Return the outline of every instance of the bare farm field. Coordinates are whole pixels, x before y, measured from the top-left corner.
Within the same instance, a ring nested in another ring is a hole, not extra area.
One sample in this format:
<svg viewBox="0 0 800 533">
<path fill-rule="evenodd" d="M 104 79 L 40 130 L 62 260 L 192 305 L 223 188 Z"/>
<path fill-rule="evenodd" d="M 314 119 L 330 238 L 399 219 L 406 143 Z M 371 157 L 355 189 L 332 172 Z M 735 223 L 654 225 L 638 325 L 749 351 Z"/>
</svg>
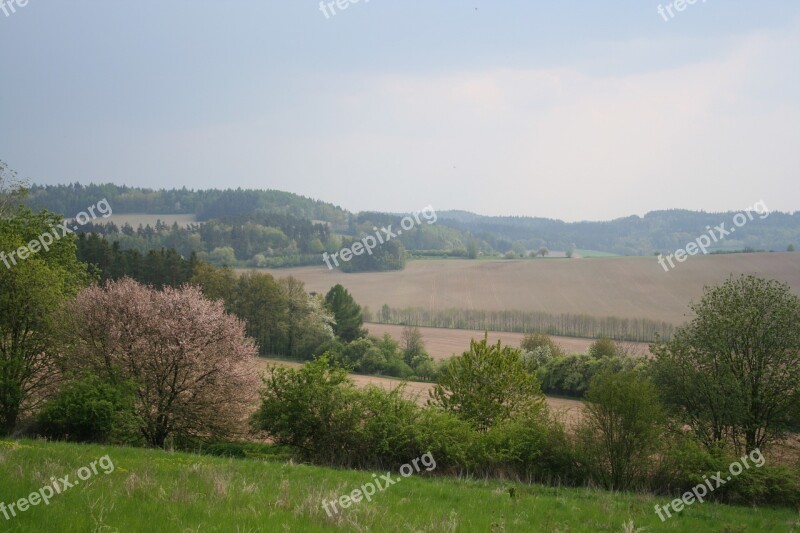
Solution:
<svg viewBox="0 0 800 533">
<path fill-rule="evenodd" d="M 578 259 L 473 261 L 467 260 L 438 260 L 410 261 L 404 271 L 348 274 L 335 270 L 328 270 L 320 259 L 320 266 L 266 270 L 277 277 L 293 276 L 305 282 L 307 290 L 324 293 L 339 282 L 351 292 L 359 304 L 368 306 L 375 314 L 384 303 L 394 308 L 417 307 L 432 310 L 457 309 L 538 311 L 553 314 L 567 313 L 658 320 L 678 325 L 686 321 L 689 302 L 699 300 L 704 286 L 720 284 L 731 275 L 754 274 L 788 283 L 800 295 L 800 253 L 749 253 L 693 256 L 666 273 L 654 257 L 619 257 Z"/>
<path fill-rule="evenodd" d="M 471 339 L 482 339 L 483 333 L 475 330 L 419 327 L 427 351 L 436 361 L 450 356 L 454 354 L 458 355 L 469 349 Z M 593 341 L 588 339 L 552 336 L 551 338 L 567 353 L 585 352 Z M 387 333 L 397 340 L 401 338 L 403 326 L 371 323 L 365 325 L 371 335 L 380 337 Z M 524 336 L 522 333 L 489 332 L 489 341 L 495 344 L 499 339 L 504 345 L 519 346 Z M 634 355 L 644 355 L 649 353 L 649 345 L 645 343 L 630 343 L 625 345 L 634 349 Z"/>
<path fill-rule="evenodd" d="M 155 226 L 158 220 L 171 227 L 175 222 L 181 227 L 185 227 L 195 222 L 195 214 L 142 214 L 126 213 L 124 214 L 113 214 L 106 218 L 97 218 L 94 223 L 113 223 L 120 227 L 128 223 L 131 227 L 136 228 L 140 225 L 145 226 Z"/>
</svg>

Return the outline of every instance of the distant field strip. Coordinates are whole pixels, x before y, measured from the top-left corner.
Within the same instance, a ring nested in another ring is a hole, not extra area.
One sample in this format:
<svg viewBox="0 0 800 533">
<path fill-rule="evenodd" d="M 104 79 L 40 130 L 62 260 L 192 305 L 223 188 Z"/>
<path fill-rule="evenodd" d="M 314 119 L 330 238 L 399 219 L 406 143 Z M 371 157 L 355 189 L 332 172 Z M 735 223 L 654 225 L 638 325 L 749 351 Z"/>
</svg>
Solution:
<svg viewBox="0 0 800 533">
<path fill-rule="evenodd" d="M 485 331 L 445 328 L 437 328 L 419 327 L 418 330 L 421 334 L 427 352 L 437 361 L 454 355 L 458 355 L 469 349 L 471 339 L 482 339 Z M 566 353 L 585 353 L 592 343 L 592 339 L 569 337 L 551 336 L 552 340 Z M 380 337 L 387 333 L 399 342 L 402 338 L 404 326 L 372 323 L 365 323 L 370 335 Z M 488 331 L 489 343 L 495 343 L 499 340 L 505 345 L 519 347 L 524 337 L 522 333 Z M 645 356 L 649 354 L 649 343 L 625 343 L 632 355 Z"/>
<path fill-rule="evenodd" d="M 384 304 L 396 309 L 424 308 L 429 312 L 462 309 L 467 311 L 492 312 L 514 310 L 522 312 L 538 312 L 557 317 L 563 314 L 579 316 L 636 318 L 679 325 L 687 321 L 690 313 L 689 303 L 700 299 L 704 286 L 720 284 L 731 275 L 752 274 L 788 283 L 795 294 L 800 294 L 800 253 L 750 253 L 690 257 L 679 269 L 665 273 L 654 257 L 621 257 L 578 259 L 520 260 L 434 260 L 410 261 L 404 271 L 350 274 L 327 270 L 326 266 L 267 270 L 277 277 L 293 276 L 305 282 L 307 290 L 325 294 L 333 285 L 340 283 L 350 291 L 358 303 L 369 307 L 376 318 Z"/>
<path fill-rule="evenodd" d="M 659 322 L 647 319 L 629 319 L 614 317 L 596 317 L 587 315 L 561 314 L 557 315 L 535 311 L 491 311 L 472 309 L 455 309 L 433 310 L 421 308 L 411 308 L 399 309 L 389 308 L 388 318 L 381 312 L 377 313 L 376 320 L 382 324 L 423 326 L 438 328 L 447 328 L 525 333 L 537 332 L 560 336 L 590 338 L 608 337 L 613 339 L 646 342 L 654 341 L 657 336 L 669 340 L 675 326 L 665 322 Z"/>
<path fill-rule="evenodd" d="M 158 221 L 171 227 L 175 222 L 181 227 L 185 227 L 196 222 L 195 215 L 191 214 L 145 214 L 121 213 L 119 214 L 114 214 L 106 219 L 98 220 L 98 223 L 113 223 L 120 227 L 128 224 L 135 229 L 140 225 L 144 226 L 149 225 L 153 228 Z"/>
</svg>

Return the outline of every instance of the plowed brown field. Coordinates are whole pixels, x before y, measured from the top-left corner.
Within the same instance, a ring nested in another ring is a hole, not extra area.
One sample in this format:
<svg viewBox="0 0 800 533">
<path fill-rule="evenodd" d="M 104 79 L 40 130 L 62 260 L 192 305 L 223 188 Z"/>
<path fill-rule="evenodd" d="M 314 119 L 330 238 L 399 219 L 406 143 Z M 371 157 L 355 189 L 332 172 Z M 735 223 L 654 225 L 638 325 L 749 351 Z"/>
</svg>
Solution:
<svg viewBox="0 0 800 533">
<path fill-rule="evenodd" d="M 305 282 L 308 290 L 324 293 L 339 282 L 346 287 L 360 304 L 369 306 L 374 314 L 384 303 L 396 308 L 415 307 L 434 309 L 458 308 L 463 309 L 540 311 L 554 314 L 578 313 L 601 317 L 643 318 L 669 322 L 677 325 L 684 322 L 690 300 L 700 299 L 704 285 L 719 284 L 732 274 L 753 274 L 786 282 L 800 296 L 800 253 L 754 253 L 699 256 L 690 257 L 666 273 L 653 257 L 629 257 L 529 260 L 419 260 L 409 262 L 405 270 L 397 272 L 347 274 L 328 269 L 320 261 L 320 266 L 266 270 L 278 277 L 293 276 Z"/>
<path fill-rule="evenodd" d="M 427 351 L 436 361 L 454 354 L 460 354 L 469 348 L 471 339 L 483 339 L 483 332 L 472 330 L 419 327 Z M 552 339 L 567 353 L 585 352 L 594 340 L 578 338 L 553 336 Z M 365 325 L 371 335 L 380 337 L 387 333 L 397 340 L 401 339 L 403 326 L 369 323 Z M 499 340 L 505 345 L 518 347 L 525 334 L 520 333 L 489 332 L 489 341 L 494 344 Z M 649 345 L 645 343 L 627 343 L 625 347 L 629 347 L 634 351 L 633 355 L 644 355 L 649 353 Z"/>
</svg>

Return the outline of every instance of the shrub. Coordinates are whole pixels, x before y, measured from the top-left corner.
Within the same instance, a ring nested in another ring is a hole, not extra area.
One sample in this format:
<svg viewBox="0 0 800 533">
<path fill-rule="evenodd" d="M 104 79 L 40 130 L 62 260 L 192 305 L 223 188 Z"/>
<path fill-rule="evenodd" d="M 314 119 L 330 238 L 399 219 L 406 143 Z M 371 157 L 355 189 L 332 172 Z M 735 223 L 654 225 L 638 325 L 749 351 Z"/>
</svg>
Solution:
<svg viewBox="0 0 800 533">
<path fill-rule="evenodd" d="M 136 422 L 133 405 L 133 386 L 129 383 L 114 385 L 103 382 L 98 376 L 90 375 L 70 383 L 57 394 L 55 398 L 44 405 L 38 416 L 41 431 L 44 436 L 54 439 L 84 442 L 106 442 L 133 443 L 139 440 L 136 433 Z"/>
<path fill-rule="evenodd" d="M 608 338 L 602 337 L 593 342 L 590 346 L 588 350 L 589 355 L 597 359 L 608 357 L 613 357 L 619 355 L 617 346 L 615 342 Z"/>
<path fill-rule="evenodd" d="M 521 343 L 521 349 L 528 352 L 534 352 L 538 349 L 547 349 L 552 357 L 561 357 L 565 355 L 563 351 L 559 345 L 555 343 L 549 335 L 542 333 L 534 333 L 526 334 Z"/>
<path fill-rule="evenodd" d="M 437 461 L 437 472 L 443 473 L 466 474 L 475 470 L 477 466 L 477 457 L 478 435 L 469 423 L 437 407 L 429 407 L 420 410 L 414 430 L 415 456 L 430 452 Z"/>
<path fill-rule="evenodd" d="M 558 481 L 562 483 L 570 483 L 574 481 L 574 458 L 564 426 L 551 417 L 546 405 L 538 405 L 533 408 L 512 418 L 499 423 L 481 436 L 482 465 L 487 475 L 503 475 L 507 477 L 516 477 L 523 480 Z"/>
<path fill-rule="evenodd" d="M 392 359 L 387 362 L 385 369 L 385 375 L 396 377 L 403 379 L 410 379 L 414 375 L 414 371 L 402 361 L 397 359 Z"/>
<path fill-rule="evenodd" d="M 353 459 L 365 465 L 376 464 L 386 467 L 396 468 L 407 462 L 410 458 L 420 455 L 415 446 L 414 432 L 420 408 L 414 403 L 404 398 L 403 385 L 389 391 L 371 386 L 359 392 L 357 400 L 358 409 L 361 414 L 360 434 L 360 450 L 353 450 L 359 455 Z"/>
<path fill-rule="evenodd" d="M 205 447 L 204 452 L 209 455 L 234 458 L 246 458 L 247 456 L 244 446 L 238 443 L 224 442 L 220 442 L 218 443 L 212 443 Z"/>
<path fill-rule="evenodd" d="M 646 478 L 651 458 L 656 450 L 662 431 L 663 412 L 654 385 L 634 372 L 629 371 L 617 373 L 607 372 L 600 374 L 593 379 L 586 397 L 587 401 L 585 417 L 577 433 L 584 465 L 594 478 L 608 488 L 624 490 L 635 486 Z"/>
<path fill-rule="evenodd" d="M 800 475 L 788 467 L 765 465 L 759 468 L 748 468 L 719 490 L 725 489 L 722 494 L 728 503 L 752 505 L 782 505 L 798 507 L 800 503 Z"/>
<path fill-rule="evenodd" d="M 659 494 L 681 495 L 699 483 L 703 482 L 702 475 L 707 473 L 725 469 L 729 463 L 725 462 L 725 454 L 723 450 L 716 450 L 712 453 L 707 449 L 691 434 L 684 434 L 680 429 L 667 436 L 662 442 L 660 458 L 655 465 L 651 480 L 651 489 Z"/>
<path fill-rule="evenodd" d="M 652 489 L 658 493 L 679 496 L 697 485 L 704 483 L 704 478 L 720 472 L 726 477 L 732 463 L 736 462 L 743 463 L 731 450 L 715 449 L 709 451 L 701 441 L 690 434 L 686 435 L 681 433 L 668 439 L 662 446 L 661 460 L 658 465 L 652 480 Z M 714 491 L 708 493 L 707 499 L 730 503 L 752 505 L 780 505 L 797 506 L 800 501 L 800 474 L 784 466 L 775 466 L 763 463 L 761 467 L 755 466 L 754 461 L 749 460 L 749 467 Z"/>
<path fill-rule="evenodd" d="M 362 417 L 357 400 L 359 393 L 348 379 L 346 371 L 331 365 L 328 357 L 324 356 L 317 360 L 307 363 L 300 369 L 273 367 L 265 378 L 261 396 L 261 405 L 250 421 L 254 429 L 266 432 L 276 443 L 293 446 L 306 459 L 330 464 L 348 463 L 354 449 L 360 449 L 359 427 Z"/>
<path fill-rule="evenodd" d="M 586 354 L 572 354 L 565 356 L 554 358 L 537 369 L 537 375 L 542 383 L 542 390 L 546 393 L 582 398 L 588 390 L 591 380 L 597 375 L 603 372 L 617 372 L 633 370 L 642 375 L 646 372 L 643 360 L 631 357 L 620 356 L 606 357 L 598 359 Z"/>
<path fill-rule="evenodd" d="M 460 356 L 452 358 L 439 374 L 437 384 L 431 394 L 430 402 L 471 423 L 476 429 L 484 431 L 498 423 L 528 409 L 533 405 L 544 401 L 537 378 L 528 372 L 522 360 L 522 352 L 509 346 L 503 347 L 499 341 L 494 345 L 488 345 L 488 335 L 481 341 L 472 340 L 470 349 Z"/>
<path fill-rule="evenodd" d="M 573 354 L 564 357 L 553 359 L 538 370 L 537 374 L 541 380 L 543 391 L 553 394 L 559 394 L 577 397 L 582 397 L 588 389 L 589 383 L 595 372 L 594 367 L 598 366 L 596 360 L 585 354 Z"/>
</svg>

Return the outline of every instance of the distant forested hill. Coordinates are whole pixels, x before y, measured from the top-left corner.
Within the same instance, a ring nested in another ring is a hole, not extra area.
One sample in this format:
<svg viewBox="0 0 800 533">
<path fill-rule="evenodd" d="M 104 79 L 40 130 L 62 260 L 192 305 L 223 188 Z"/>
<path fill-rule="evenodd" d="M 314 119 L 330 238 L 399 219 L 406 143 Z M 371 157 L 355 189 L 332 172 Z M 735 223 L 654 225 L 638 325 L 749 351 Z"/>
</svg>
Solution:
<svg viewBox="0 0 800 533">
<path fill-rule="evenodd" d="M 500 252 L 511 250 L 515 244 L 534 251 L 543 245 L 554 250 L 566 250 L 571 247 L 596 250 L 621 255 L 650 255 L 656 252 L 674 251 L 724 222 L 726 231 L 734 226 L 733 219 L 737 212 L 711 213 L 676 209 L 651 212 L 642 217 L 636 215 L 602 222 L 580 222 L 568 223 L 560 220 L 530 217 L 488 217 L 461 211 L 447 211 L 439 213 L 440 223 L 472 234 L 491 243 Z M 800 245 L 800 211 L 793 214 L 774 212 L 763 218 L 753 211 L 753 218 L 720 241 L 713 250 L 743 250 L 747 249 L 785 251 L 790 244 Z"/>
<path fill-rule="evenodd" d="M 77 183 L 66 185 L 31 186 L 27 204 L 33 208 L 46 208 L 69 217 L 104 198 L 108 200 L 115 213 L 174 214 L 194 214 L 199 222 L 219 217 L 244 215 L 259 211 L 265 213 L 291 215 L 296 217 L 345 224 L 350 214 L 336 205 L 282 191 L 241 189 L 231 190 L 193 190 L 185 189 L 155 190 L 109 184 L 93 185 L 83 185 Z"/>
<path fill-rule="evenodd" d="M 186 259 L 194 252 L 198 258 L 218 265 L 272 267 L 322 264 L 321 254 L 338 252 L 344 244 L 361 236 L 375 233 L 375 227 L 399 227 L 402 214 L 375 212 L 351 213 L 333 204 L 286 192 L 270 190 L 154 190 L 108 184 L 94 185 L 31 186 L 27 204 L 34 209 L 44 208 L 71 217 L 106 198 L 114 211 L 113 223 L 83 225 L 81 231 L 99 234 L 123 250 L 136 250 L 145 255 L 149 250 L 174 249 Z M 648 255 L 671 252 L 686 245 L 723 223 L 728 230 L 733 227 L 735 212 L 711 213 L 682 210 L 665 210 L 607 221 L 570 223 L 559 220 L 534 217 L 489 217 L 462 211 L 438 211 L 436 224 L 421 223 L 396 238 L 403 246 L 392 247 L 392 253 L 408 254 L 412 257 L 524 257 L 543 251 L 593 250 L 621 255 Z M 787 247 L 800 245 L 800 212 L 792 214 L 774 212 L 763 218 L 753 211 L 751 219 L 712 247 L 711 251 L 785 251 Z M 181 226 L 157 221 L 157 215 L 194 215 L 194 222 Z M 126 220 L 123 214 L 154 215 L 151 223 Z M 368 267 L 369 261 L 347 265 L 350 271 Z M 397 257 L 389 263 L 402 265 L 405 258 Z"/>
</svg>

